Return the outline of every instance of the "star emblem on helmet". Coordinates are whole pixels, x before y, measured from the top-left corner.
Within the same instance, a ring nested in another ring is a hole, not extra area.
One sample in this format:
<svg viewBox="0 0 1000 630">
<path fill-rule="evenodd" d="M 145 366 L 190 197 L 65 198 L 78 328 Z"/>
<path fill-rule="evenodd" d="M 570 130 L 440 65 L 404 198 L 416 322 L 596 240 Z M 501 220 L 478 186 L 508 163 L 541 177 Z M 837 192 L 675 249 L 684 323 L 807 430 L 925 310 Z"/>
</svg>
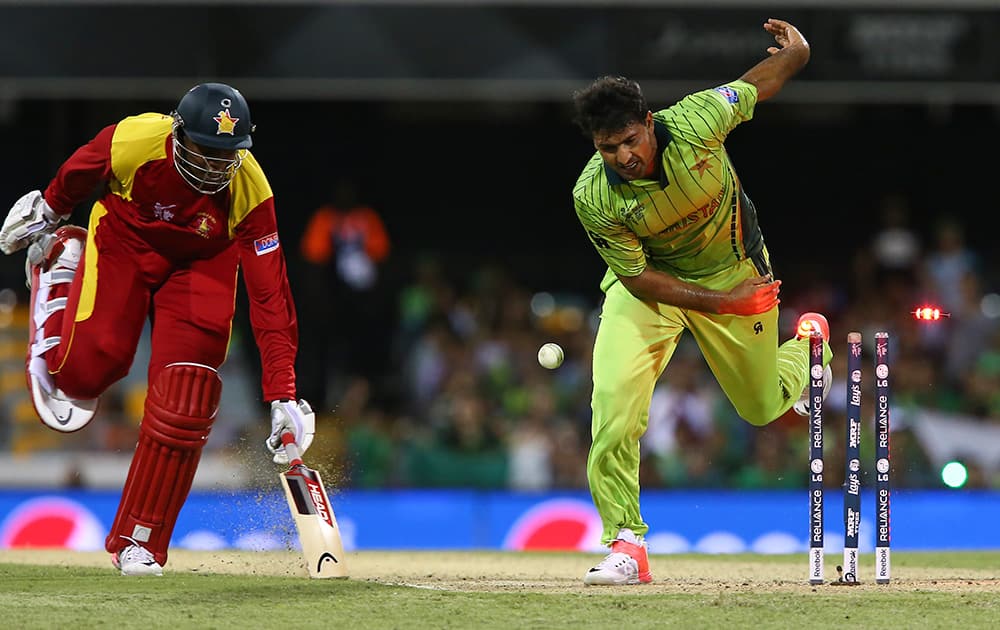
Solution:
<svg viewBox="0 0 1000 630">
<path fill-rule="evenodd" d="M 214 119 L 218 124 L 216 135 L 220 135 L 223 134 L 234 135 L 235 124 L 241 119 L 232 117 L 228 109 L 220 110 Z"/>
</svg>

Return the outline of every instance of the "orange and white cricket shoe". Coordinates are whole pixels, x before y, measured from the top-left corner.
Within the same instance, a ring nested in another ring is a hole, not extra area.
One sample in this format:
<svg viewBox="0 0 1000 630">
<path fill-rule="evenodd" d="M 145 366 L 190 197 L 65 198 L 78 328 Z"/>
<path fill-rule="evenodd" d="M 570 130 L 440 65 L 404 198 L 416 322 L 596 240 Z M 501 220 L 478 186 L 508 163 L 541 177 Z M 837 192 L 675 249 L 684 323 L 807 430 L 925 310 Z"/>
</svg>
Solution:
<svg viewBox="0 0 1000 630">
<path fill-rule="evenodd" d="M 824 341 L 829 342 L 830 332 L 828 321 L 822 314 L 814 312 L 808 312 L 801 315 L 798 321 L 796 329 L 796 339 L 807 339 L 816 331 L 821 333 Z M 809 385 L 807 384 L 798 400 L 793 405 L 794 412 L 802 416 L 809 416 Z M 823 378 L 824 382 L 823 393 L 823 399 L 825 400 L 830 390 L 832 383 L 832 370 L 828 364 L 824 370 Z"/>
<path fill-rule="evenodd" d="M 587 585 L 631 585 L 651 582 L 652 578 L 649 566 L 646 542 L 640 537 L 636 536 L 629 528 L 624 528 L 619 531 L 616 539 L 611 544 L 611 552 L 604 559 L 585 574 L 583 582 Z"/>
<path fill-rule="evenodd" d="M 98 400 L 76 400 L 67 396 L 54 385 L 44 357 L 45 353 L 60 343 L 60 336 L 45 337 L 45 323 L 52 314 L 65 309 L 70 286 L 83 253 L 87 235 L 86 229 L 76 226 L 63 226 L 51 234 L 42 235 L 28 247 L 26 266 L 27 282 L 31 290 L 29 330 L 29 346 L 26 359 L 26 379 L 34 408 L 40 420 L 47 426 L 61 432 L 74 432 L 88 424 L 96 411 Z"/>
</svg>

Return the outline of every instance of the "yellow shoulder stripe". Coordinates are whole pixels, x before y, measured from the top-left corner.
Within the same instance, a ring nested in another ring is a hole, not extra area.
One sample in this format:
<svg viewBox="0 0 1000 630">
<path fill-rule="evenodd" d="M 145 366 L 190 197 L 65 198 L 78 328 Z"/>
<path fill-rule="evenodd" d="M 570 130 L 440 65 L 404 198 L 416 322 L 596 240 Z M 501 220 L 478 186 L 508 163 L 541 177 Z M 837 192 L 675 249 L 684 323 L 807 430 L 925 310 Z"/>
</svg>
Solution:
<svg viewBox="0 0 1000 630">
<path fill-rule="evenodd" d="M 170 116 L 156 113 L 147 113 L 125 118 L 116 126 L 111 145 L 111 165 L 114 177 L 110 184 L 111 192 L 127 200 L 131 200 L 132 188 L 136 171 L 147 162 L 166 158 L 166 140 L 170 133 L 173 121 Z"/>
<path fill-rule="evenodd" d="M 231 198 L 231 206 L 228 229 L 230 237 L 234 235 L 235 229 L 248 215 L 255 208 L 274 195 L 262 169 L 251 153 L 247 150 L 241 167 L 230 184 Z"/>
</svg>

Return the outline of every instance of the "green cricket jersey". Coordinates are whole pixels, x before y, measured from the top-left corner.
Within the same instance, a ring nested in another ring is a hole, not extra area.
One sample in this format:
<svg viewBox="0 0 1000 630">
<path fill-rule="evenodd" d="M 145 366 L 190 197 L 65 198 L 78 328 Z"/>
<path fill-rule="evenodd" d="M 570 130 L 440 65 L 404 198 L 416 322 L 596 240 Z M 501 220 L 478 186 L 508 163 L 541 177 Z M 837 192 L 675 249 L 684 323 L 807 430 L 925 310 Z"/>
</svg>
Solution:
<svg viewBox="0 0 1000 630">
<path fill-rule="evenodd" d="M 580 221 L 609 268 L 600 287 L 606 292 L 593 349 L 592 438 L 586 469 L 591 495 L 602 522 L 602 544 L 610 544 L 624 527 L 643 537 L 650 528 L 641 515 L 639 500 L 640 440 L 648 426 L 652 393 L 684 334 L 690 333 L 735 411 L 750 424 L 761 427 L 782 416 L 809 385 L 809 341 L 793 337 L 779 345 L 778 306 L 750 315 L 705 313 L 664 303 L 651 303 L 635 297 L 616 278 L 639 275 L 648 265 L 680 279 L 715 290 L 727 290 L 754 275 L 771 272 L 752 202 L 743 192 L 722 143 L 738 123 L 751 119 L 757 98 L 756 87 L 741 80 L 687 96 L 672 107 L 652 114 L 661 167 L 653 180 L 625 181 L 604 164 L 599 152 L 588 162 L 574 188 L 574 204 Z M 833 358 L 828 344 L 824 344 L 824 365 Z"/>
<path fill-rule="evenodd" d="M 669 108 L 653 113 L 655 132 L 662 165 L 658 180 L 626 181 L 605 164 L 597 151 L 582 172 L 573 190 L 575 210 L 590 239 L 610 268 L 600 286 L 604 291 L 617 280 L 615 273 L 635 277 L 648 265 L 691 283 L 722 270 L 748 257 L 753 260 L 761 274 L 770 273 L 754 207 L 741 188 L 724 146 L 724 139 L 739 123 L 751 119 L 757 99 L 757 87 L 742 81 L 736 81 L 692 94 Z"/>
</svg>

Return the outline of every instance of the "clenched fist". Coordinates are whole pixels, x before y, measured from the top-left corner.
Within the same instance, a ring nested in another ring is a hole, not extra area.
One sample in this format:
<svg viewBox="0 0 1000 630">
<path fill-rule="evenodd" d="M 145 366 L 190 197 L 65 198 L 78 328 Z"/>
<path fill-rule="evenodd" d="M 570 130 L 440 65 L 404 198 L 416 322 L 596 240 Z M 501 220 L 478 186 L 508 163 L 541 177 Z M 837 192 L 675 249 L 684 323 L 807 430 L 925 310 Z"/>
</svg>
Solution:
<svg viewBox="0 0 1000 630">
<path fill-rule="evenodd" d="M 724 299 L 719 310 L 719 314 L 752 315 L 762 313 L 770 310 L 780 303 L 778 296 L 781 284 L 781 280 L 773 280 L 769 275 L 746 279 L 732 289 Z"/>
<path fill-rule="evenodd" d="M 312 442 L 315 431 L 315 415 L 309 404 L 304 400 L 282 400 L 271 402 L 271 416 L 272 432 L 266 441 L 266 445 L 273 455 L 273 461 L 277 464 L 287 465 L 289 461 L 280 435 L 287 430 L 294 434 L 300 453 L 304 453 Z"/>
</svg>

